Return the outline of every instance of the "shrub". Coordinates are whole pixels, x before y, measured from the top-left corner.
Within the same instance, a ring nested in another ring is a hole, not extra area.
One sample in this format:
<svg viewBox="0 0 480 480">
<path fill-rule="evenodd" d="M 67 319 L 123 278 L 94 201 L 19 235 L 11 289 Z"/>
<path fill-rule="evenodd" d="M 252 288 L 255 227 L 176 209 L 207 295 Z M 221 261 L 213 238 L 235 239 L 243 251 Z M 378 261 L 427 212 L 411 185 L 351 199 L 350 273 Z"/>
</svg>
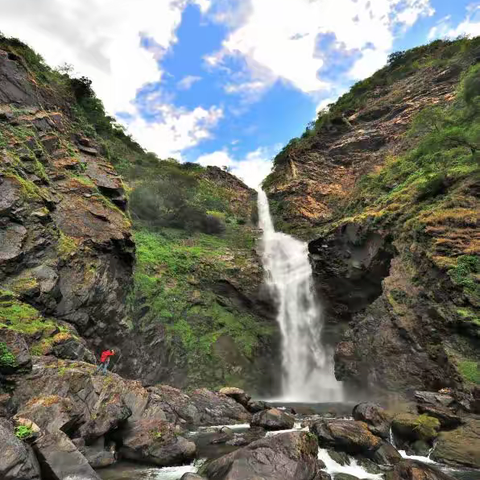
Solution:
<svg viewBox="0 0 480 480">
<path fill-rule="evenodd" d="M 3 367 L 8 367 L 12 368 L 16 366 L 17 365 L 16 358 L 9 349 L 5 342 L 0 342 L 0 368 Z"/>
<path fill-rule="evenodd" d="M 20 425 L 15 428 L 15 432 L 14 432 L 18 439 L 25 440 L 29 438 L 33 435 L 33 431 L 32 428 L 24 425 Z"/>
</svg>

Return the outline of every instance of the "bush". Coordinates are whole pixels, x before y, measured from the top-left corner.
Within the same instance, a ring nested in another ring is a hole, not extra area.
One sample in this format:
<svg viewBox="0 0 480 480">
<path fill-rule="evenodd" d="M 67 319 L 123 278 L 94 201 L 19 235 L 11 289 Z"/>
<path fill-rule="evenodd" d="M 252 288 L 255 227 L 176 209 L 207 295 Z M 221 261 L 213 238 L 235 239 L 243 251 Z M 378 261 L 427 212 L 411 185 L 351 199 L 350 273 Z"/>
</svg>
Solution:
<svg viewBox="0 0 480 480">
<path fill-rule="evenodd" d="M 24 425 L 20 425 L 16 427 L 14 432 L 18 439 L 25 440 L 29 438 L 33 435 L 33 431 L 32 428 Z"/>
<path fill-rule="evenodd" d="M 17 365 L 16 358 L 9 349 L 5 342 L 0 342 L 0 368 L 4 367 L 8 368 L 9 367 L 11 368 L 16 366 Z"/>
</svg>

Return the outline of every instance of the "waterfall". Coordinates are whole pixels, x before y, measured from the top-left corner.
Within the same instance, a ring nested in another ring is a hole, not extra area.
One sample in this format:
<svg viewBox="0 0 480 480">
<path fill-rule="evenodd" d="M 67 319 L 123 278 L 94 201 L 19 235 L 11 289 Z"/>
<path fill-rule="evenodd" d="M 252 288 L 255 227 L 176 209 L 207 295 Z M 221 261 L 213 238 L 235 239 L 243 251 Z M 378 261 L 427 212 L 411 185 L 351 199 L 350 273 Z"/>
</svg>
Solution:
<svg viewBox="0 0 480 480">
<path fill-rule="evenodd" d="M 258 195 L 259 225 L 263 232 L 262 242 L 263 252 L 263 265 L 266 272 L 266 281 L 278 304 L 278 314 L 277 319 L 282 335 L 282 365 L 283 369 L 282 386 L 282 399 L 288 401 L 319 402 L 342 401 L 342 384 L 336 381 L 333 371 L 333 354 L 321 344 L 322 318 L 321 308 L 314 291 L 312 271 L 309 261 L 307 244 L 281 232 L 275 232 L 265 191 L 259 190 Z"/>
</svg>

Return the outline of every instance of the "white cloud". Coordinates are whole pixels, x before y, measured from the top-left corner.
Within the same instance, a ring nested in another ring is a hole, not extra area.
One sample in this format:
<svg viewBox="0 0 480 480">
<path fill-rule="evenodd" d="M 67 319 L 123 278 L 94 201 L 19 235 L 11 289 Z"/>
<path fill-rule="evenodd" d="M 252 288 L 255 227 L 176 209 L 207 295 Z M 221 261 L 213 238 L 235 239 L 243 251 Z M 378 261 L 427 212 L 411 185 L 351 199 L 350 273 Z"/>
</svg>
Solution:
<svg viewBox="0 0 480 480">
<path fill-rule="evenodd" d="M 182 90 L 189 90 L 192 86 L 195 83 L 203 79 L 199 76 L 188 75 L 188 76 L 183 77 L 177 84 L 177 88 L 181 89 Z"/>
<path fill-rule="evenodd" d="M 329 84 L 321 80 L 321 69 L 325 62 L 318 48 L 319 34 L 333 33 L 338 43 L 347 51 L 360 50 L 362 55 L 350 72 L 351 77 L 370 74 L 383 64 L 392 48 L 395 29 L 411 27 L 421 16 L 432 15 L 433 11 L 428 0 L 275 0 L 249 0 L 240 3 L 239 11 L 232 11 L 231 6 L 225 13 L 221 10 L 212 13 L 216 20 L 234 26 L 229 36 L 224 42 L 220 51 L 206 59 L 210 65 L 222 65 L 227 57 L 239 57 L 243 59 L 251 78 L 250 85 L 255 85 L 259 82 L 264 83 L 266 88 L 279 79 L 289 82 L 301 91 L 309 93 L 328 88 Z"/>
<path fill-rule="evenodd" d="M 453 39 L 462 36 L 474 37 L 480 35 L 480 5 L 472 5 L 467 8 L 467 14 L 464 20 L 454 28 L 451 24 L 451 17 L 449 16 L 444 18 L 435 26 L 429 31 L 428 39 L 432 40 L 436 38 L 448 38 Z"/>
<path fill-rule="evenodd" d="M 197 159 L 197 163 L 206 166 L 228 167 L 233 174 L 244 181 L 247 185 L 253 188 L 257 188 L 266 176 L 271 172 L 272 166 L 272 160 L 274 149 L 261 147 L 256 150 L 248 153 L 244 158 L 237 160 L 232 158 L 230 154 L 225 150 L 218 151 L 203 155 Z"/>
<path fill-rule="evenodd" d="M 201 107 L 190 110 L 178 108 L 168 104 L 160 104 L 156 106 L 156 111 L 161 115 L 162 121 L 153 123 L 145 121 L 140 115 L 136 115 L 133 121 L 128 122 L 128 129 L 136 140 L 145 148 L 156 153 L 162 158 L 173 157 L 181 160 L 181 151 L 194 146 L 203 140 L 211 137 L 211 130 L 223 116 L 223 109 L 213 106 L 207 110 Z"/>
<path fill-rule="evenodd" d="M 92 79 L 94 89 L 109 113 L 128 112 L 132 118 L 124 122 L 129 132 L 145 147 L 162 156 L 180 156 L 183 149 L 193 146 L 210 136 L 210 131 L 224 114 L 217 106 L 206 109 L 199 107 L 192 110 L 179 109 L 169 104 L 166 98 L 153 100 L 151 107 L 161 115 L 156 123 L 149 123 L 144 120 L 133 102 L 139 90 L 146 85 L 160 82 L 163 74 L 159 62 L 176 41 L 176 30 L 180 24 L 182 12 L 189 2 L 198 5 L 204 13 L 210 8 L 211 0 L 0 0 L 0 31 L 7 35 L 18 37 L 30 45 L 44 57 L 48 64 L 55 66 L 65 63 L 72 64 L 76 73 Z M 186 77 L 180 83 L 184 89 L 192 85 L 197 77 Z M 142 44 L 142 40 L 147 43 L 147 49 Z"/>
<path fill-rule="evenodd" d="M 160 80 L 162 73 L 157 64 L 159 57 L 176 41 L 175 32 L 181 20 L 181 14 L 188 0 L 68 0 L 0 0 L 0 31 L 7 35 L 16 36 L 30 44 L 53 66 L 66 62 L 73 65 L 76 71 L 92 79 L 94 89 L 105 104 L 108 111 L 113 112 L 129 109 L 138 89 L 144 84 Z M 151 38 L 157 47 L 149 51 L 141 47 L 141 36 Z"/>
</svg>

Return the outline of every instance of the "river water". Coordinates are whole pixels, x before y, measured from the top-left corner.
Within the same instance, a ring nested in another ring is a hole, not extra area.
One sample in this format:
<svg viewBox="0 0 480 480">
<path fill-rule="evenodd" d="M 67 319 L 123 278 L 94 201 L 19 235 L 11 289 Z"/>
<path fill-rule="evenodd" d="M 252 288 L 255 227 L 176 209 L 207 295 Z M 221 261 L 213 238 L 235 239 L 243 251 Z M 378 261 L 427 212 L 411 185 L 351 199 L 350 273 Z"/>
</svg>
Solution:
<svg viewBox="0 0 480 480">
<path fill-rule="evenodd" d="M 283 233 L 275 231 L 270 213 L 269 204 L 265 192 L 259 190 L 258 197 L 259 225 L 262 231 L 262 260 L 266 275 L 266 281 L 277 302 L 278 312 L 277 319 L 282 335 L 282 365 L 283 369 L 282 388 L 282 400 L 293 402 L 330 402 L 343 400 L 343 385 L 335 379 L 333 369 L 333 352 L 321 342 L 321 336 L 323 324 L 321 306 L 315 294 L 311 266 L 309 261 L 307 244 Z"/>
</svg>

